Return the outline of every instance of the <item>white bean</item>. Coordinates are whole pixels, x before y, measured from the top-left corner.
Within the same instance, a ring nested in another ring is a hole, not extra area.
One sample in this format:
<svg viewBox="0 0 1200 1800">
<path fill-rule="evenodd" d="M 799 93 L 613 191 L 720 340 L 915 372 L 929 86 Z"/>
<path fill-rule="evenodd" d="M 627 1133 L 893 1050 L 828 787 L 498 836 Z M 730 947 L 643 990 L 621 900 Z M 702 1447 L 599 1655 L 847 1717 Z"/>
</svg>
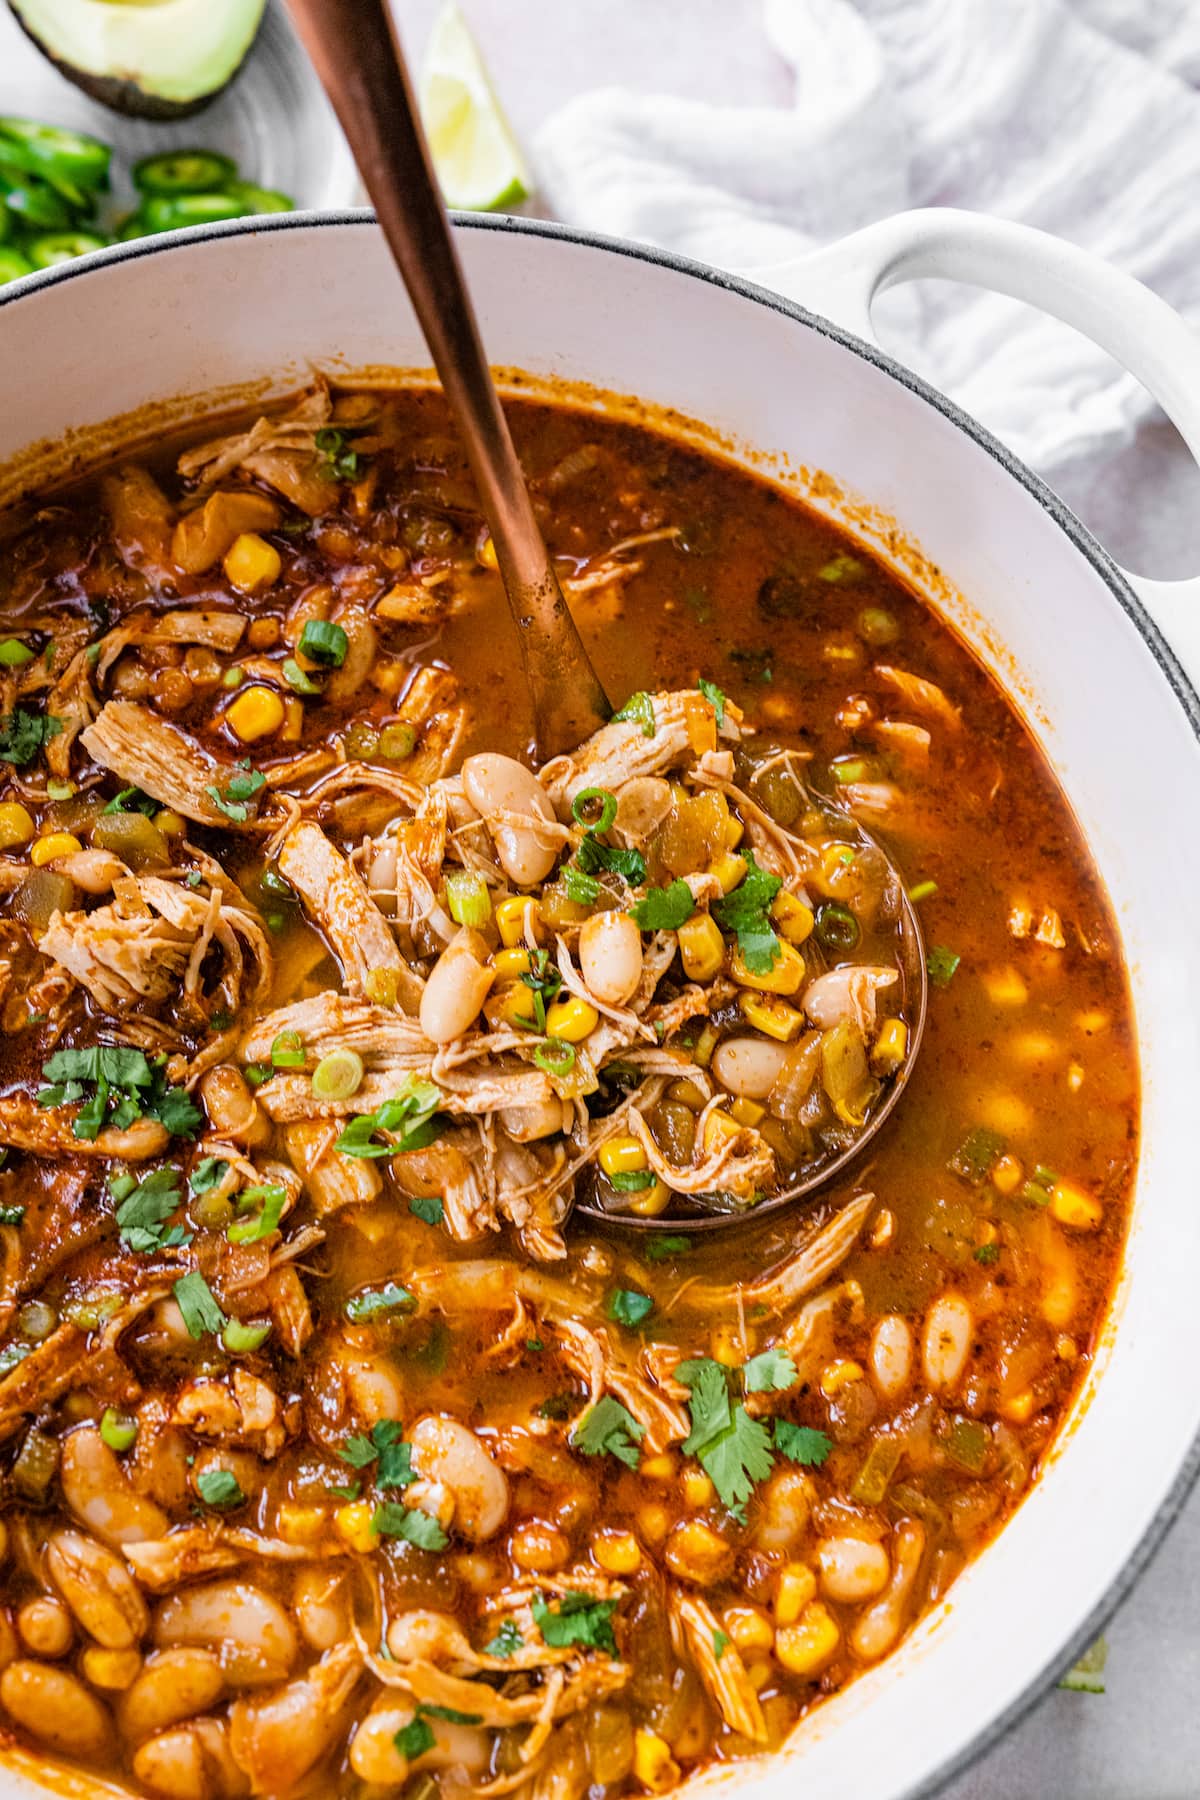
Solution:
<svg viewBox="0 0 1200 1800">
<path fill-rule="evenodd" d="M 523 1143 L 535 1141 L 558 1133 L 564 1129 L 564 1103 L 555 1095 L 551 1094 L 542 1102 L 534 1106 L 518 1108 L 514 1107 L 500 1109 L 499 1118 L 503 1130 L 514 1142 Z"/>
<path fill-rule="evenodd" d="M 889 1559 L 881 1545 L 873 1541 L 847 1536 L 824 1538 L 817 1544 L 816 1557 L 824 1590 L 834 1600 L 852 1603 L 872 1598 L 881 1592 L 887 1582 L 890 1571 Z"/>
<path fill-rule="evenodd" d="M 502 1469 L 494 1462 L 475 1433 L 454 1419 L 442 1416 L 429 1416 L 419 1421 L 410 1434 L 415 1468 L 422 1477 L 447 1489 L 454 1499 L 454 1528 L 462 1536 L 477 1543 L 494 1535 L 506 1520 L 509 1502 L 508 1481 Z"/>
<path fill-rule="evenodd" d="M 241 1800 L 249 1791 L 248 1779 L 233 1760 L 224 1723 L 215 1719 L 198 1719 L 186 1725 L 162 1733 L 142 1744 L 133 1757 L 133 1772 L 140 1783 L 168 1800 Z"/>
<path fill-rule="evenodd" d="M 448 1043 L 463 1035 L 474 1022 L 495 979 L 495 969 L 485 965 L 487 947 L 476 932 L 465 930 L 459 932 L 441 954 L 428 978 L 420 1000 L 419 1016 L 421 1027 L 427 1037 L 440 1044 Z"/>
<path fill-rule="evenodd" d="M 63 874 L 75 885 L 91 895 L 99 895 L 110 892 L 116 880 L 128 872 L 125 864 L 110 851 L 98 849 L 85 849 L 55 860 L 55 872 Z"/>
<path fill-rule="evenodd" d="M 317 1565 L 299 1570 L 293 1589 L 292 1604 L 301 1634 L 312 1648 L 322 1653 L 350 1636 L 350 1615 L 345 1592 L 345 1578 L 341 1571 Z"/>
<path fill-rule="evenodd" d="M 620 911 L 605 911 L 588 918 L 581 927 L 579 939 L 579 962 L 584 981 L 591 992 L 602 1004 L 622 1006 L 637 990 L 643 974 L 643 953 L 640 929 L 630 915 Z"/>
<path fill-rule="evenodd" d="M 875 1026 L 876 995 L 895 985 L 899 978 L 897 969 L 848 965 L 827 972 L 810 982 L 804 992 L 803 1003 L 806 1016 L 820 1029 L 829 1029 L 844 1021 L 855 1020 L 868 1036 Z"/>
<path fill-rule="evenodd" d="M 777 1468 L 762 1492 L 762 1506 L 754 1537 L 761 1548 L 768 1551 L 788 1552 L 798 1544 L 806 1531 L 815 1491 L 811 1480 L 802 1469 L 791 1467 Z"/>
<path fill-rule="evenodd" d="M 46 1596 L 40 1596 L 27 1601 L 17 1612 L 17 1629 L 26 1648 L 35 1656 L 53 1658 L 65 1656 L 74 1643 L 74 1628 L 70 1613 L 60 1600 Z"/>
<path fill-rule="evenodd" d="M 445 1665 L 471 1661 L 470 1645 L 460 1625 L 451 1615 L 427 1609 L 416 1609 L 396 1615 L 390 1622 L 387 1631 L 388 1650 L 396 1661 L 403 1663 L 419 1661 Z"/>
<path fill-rule="evenodd" d="M 396 1734 L 412 1722 L 416 1712 L 411 1702 L 385 1693 L 379 1696 L 358 1726 L 349 1753 L 350 1766 L 359 1779 L 371 1785 L 399 1786 L 406 1781 L 411 1768 L 444 1768 L 457 1766 L 476 1776 L 484 1771 L 487 1739 L 480 1729 L 431 1717 L 428 1721 L 435 1744 L 410 1764 L 395 1744 Z"/>
<path fill-rule="evenodd" d="M 154 1640 L 161 1648 L 183 1645 L 214 1649 L 228 1681 L 235 1685 L 254 1686 L 281 1681 L 292 1667 L 299 1649 L 296 1633 L 285 1611 L 275 1600 L 248 1582 L 227 1580 L 186 1589 L 168 1598 L 160 1608 L 154 1623 Z"/>
<path fill-rule="evenodd" d="M 135 1491 L 116 1455 L 105 1444 L 97 1427 L 86 1424 L 69 1433 L 62 1441 L 60 1479 L 64 1497 L 71 1512 L 99 1538 L 115 1546 L 160 1537 L 167 1531 L 169 1520 L 164 1510 Z"/>
<path fill-rule="evenodd" d="M 925 1375 L 930 1386 L 937 1389 L 947 1389 L 955 1385 L 963 1372 L 968 1355 L 973 1328 L 973 1317 L 967 1302 L 957 1293 L 948 1293 L 936 1300 L 927 1312 L 922 1343 L 922 1358 Z"/>
<path fill-rule="evenodd" d="M 181 1646 L 152 1653 L 117 1703 L 117 1721 L 126 1740 L 136 1743 L 213 1707 L 225 1690 L 225 1680 L 216 1651 L 192 1646 Z"/>
<path fill-rule="evenodd" d="M 79 1532 L 62 1530 L 51 1535 L 45 1553 L 45 1569 L 83 1629 L 100 1644 L 109 1649 L 128 1649 L 137 1644 L 147 1631 L 149 1622 L 145 1601 L 125 1562 L 103 1545 Z"/>
<path fill-rule="evenodd" d="M 199 1089 L 213 1130 L 219 1135 L 247 1147 L 263 1145 L 270 1136 L 270 1126 L 239 1070 L 231 1064 L 224 1063 L 211 1068 L 200 1078 Z"/>
<path fill-rule="evenodd" d="M 13 1719 L 34 1737 L 54 1750 L 95 1761 L 108 1760 L 112 1753 L 114 1738 L 109 1712 L 75 1676 L 61 1667 L 20 1659 L 0 1672 L 0 1702 Z"/>
<path fill-rule="evenodd" d="M 788 1048 L 782 1044 L 747 1036 L 726 1038 L 717 1047 L 712 1056 L 712 1073 L 724 1088 L 738 1096 L 758 1100 L 764 1099 L 771 1091 L 787 1058 Z"/>
<path fill-rule="evenodd" d="M 537 830 L 536 820 L 553 821 L 553 808 L 544 790 L 529 768 L 514 759 L 497 753 L 483 753 L 468 757 L 462 767 L 463 788 L 469 801 L 486 820 L 501 865 L 511 881 L 522 888 L 535 885 L 549 875 L 558 854 L 559 838 Z M 501 813 L 522 815 L 530 824 L 516 824 L 494 817 Z"/>
<path fill-rule="evenodd" d="M 887 1588 L 877 1602 L 858 1618 L 851 1635 L 851 1645 L 857 1656 L 866 1661 L 878 1659 L 889 1651 L 900 1634 L 919 1570 L 925 1544 L 925 1528 L 916 1520 L 902 1519 L 896 1527 L 892 1538 L 893 1568 Z"/>
<path fill-rule="evenodd" d="M 290 1792 L 344 1735 L 346 1706 L 362 1676 L 362 1655 L 351 1640 L 334 1648 L 297 1678 L 269 1693 L 252 1695 L 235 1701 L 230 1711 L 231 1746 L 237 1762 L 249 1775 L 253 1792 L 271 1796 Z"/>
<path fill-rule="evenodd" d="M 872 1334 L 869 1359 L 871 1376 L 879 1392 L 887 1399 L 895 1399 L 905 1391 L 911 1379 L 913 1355 L 912 1333 L 905 1319 L 898 1314 L 887 1314 L 878 1321 Z"/>
</svg>

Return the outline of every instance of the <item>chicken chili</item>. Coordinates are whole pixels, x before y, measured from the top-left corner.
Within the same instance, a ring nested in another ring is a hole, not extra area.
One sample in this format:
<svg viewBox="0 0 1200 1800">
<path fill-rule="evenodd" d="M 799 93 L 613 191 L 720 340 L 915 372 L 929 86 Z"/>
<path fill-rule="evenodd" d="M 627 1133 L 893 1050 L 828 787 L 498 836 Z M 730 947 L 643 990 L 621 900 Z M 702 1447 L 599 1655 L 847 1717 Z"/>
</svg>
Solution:
<svg viewBox="0 0 1200 1800">
<path fill-rule="evenodd" d="M 1122 1242 L 1136 1151 L 1137 1081 L 1129 1001 L 1112 918 L 1064 800 L 1015 712 L 947 628 L 866 553 L 769 484 L 643 427 L 518 399 L 510 412 L 544 529 L 617 717 L 575 753 L 535 770 L 495 556 L 442 402 L 430 391 L 333 392 L 320 385 L 278 415 L 111 469 L 14 517 L 0 547 L 0 1733 L 166 1800 L 524 1794 L 535 1800 L 669 1789 L 697 1768 L 776 1750 L 814 1703 L 887 1654 L 1001 1525 L 1035 1476 L 1094 1347 Z M 807 1206 L 763 1216 L 763 1202 L 850 1151 L 909 1067 L 916 989 L 902 950 L 902 897 L 873 838 L 886 842 L 924 922 L 930 995 L 924 1047 L 902 1102 L 864 1156 Z M 715 1238 L 688 1229 L 719 1210 L 739 1217 Z"/>
</svg>

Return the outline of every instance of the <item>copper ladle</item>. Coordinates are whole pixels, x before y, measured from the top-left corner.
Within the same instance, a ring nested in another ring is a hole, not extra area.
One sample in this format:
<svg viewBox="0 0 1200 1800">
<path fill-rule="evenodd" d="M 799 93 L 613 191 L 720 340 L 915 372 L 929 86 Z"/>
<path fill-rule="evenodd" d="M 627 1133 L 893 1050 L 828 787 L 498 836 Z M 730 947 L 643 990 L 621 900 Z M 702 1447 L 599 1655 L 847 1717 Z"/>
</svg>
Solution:
<svg viewBox="0 0 1200 1800">
<path fill-rule="evenodd" d="M 488 365 L 387 0 L 288 0 L 289 10 L 343 128 L 428 345 L 444 391 L 456 417 L 494 543 L 533 704 L 537 753 L 543 760 L 574 748 L 609 718 L 611 710 L 563 596 L 533 510 L 526 484 Z"/>
</svg>

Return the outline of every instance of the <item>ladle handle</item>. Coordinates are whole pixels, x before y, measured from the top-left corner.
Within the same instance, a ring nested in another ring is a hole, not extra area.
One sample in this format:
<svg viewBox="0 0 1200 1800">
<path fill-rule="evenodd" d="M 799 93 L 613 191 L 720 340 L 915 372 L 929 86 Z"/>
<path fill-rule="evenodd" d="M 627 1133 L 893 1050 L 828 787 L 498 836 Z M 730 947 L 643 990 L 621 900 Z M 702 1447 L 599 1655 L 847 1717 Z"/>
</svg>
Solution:
<svg viewBox="0 0 1200 1800">
<path fill-rule="evenodd" d="M 547 757 L 574 747 L 609 716 L 610 710 L 562 594 L 531 505 L 524 478 L 490 373 L 393 22 L 385 0 L 288 0 L 289 10 L 340 121 L 410 297 L 445 392 L 459 423 L 513 614 L 534 707 L 539 755 Z"/>
</svg>

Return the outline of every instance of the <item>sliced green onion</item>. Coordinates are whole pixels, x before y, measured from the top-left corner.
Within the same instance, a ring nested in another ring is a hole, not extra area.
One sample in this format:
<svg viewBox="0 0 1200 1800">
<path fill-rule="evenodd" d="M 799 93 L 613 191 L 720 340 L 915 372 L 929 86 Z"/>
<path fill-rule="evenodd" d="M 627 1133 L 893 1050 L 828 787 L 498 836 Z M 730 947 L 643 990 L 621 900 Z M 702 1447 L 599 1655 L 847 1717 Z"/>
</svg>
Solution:
<svg viewBox="0 0 1200 1800">
<path fill-rule="evenodd" d="M 298 646 L 299 653 L 325 667 L 340 667 L 344 664 L 348 649 L 348 638 L 344 629 L 338 624 L 322 619 L 309 619 L 305 623 Z"/>
<path fill-rule="evenodd" d="M 129 1449 L 135 1441 L 138 1433 L 138 1425 L 136 1419 L 111 1406 L 104 1411 L 99 1427 L 102 1440 L 114 1452 L 121 1453 Z"/>
<path fill-rule="evenodd" d="M 279 1034 L 273 1041 L 270 1054 L 272 1066 L 277 1069 L 289 1069 L 304 1068 L 306 1060 L 306 1053 L 303 1041 L 299 1033 L 294 1030 L 288 1030 Z"/>
<path fill-rule="evenodd" d="M 838 583 L 844 581 L 853 581 L 866 573 L 866 565 L 856 557 L 844 552 L 836 555 L 816 571 L 818 578 L 829 583 Z"/>
<path fill-rule="evenodd" d="M 485 926 L 493 913 L 488 886 L 482 875 L 466 870 L 453 870 L 445 875 L 445 884 L 448 910 L 457 924 L 466 927 L 477 928 Z"/>
<path fill-rule="evenodd" d="M 362 1058 L 353 1050 L 342 1048 L 328 1053 L 319 1061 L 312 1075 L 312 1092 L 316 1099 L 335 1102 L 350 1098 L 361 1086 L 365 1072 Z"/>
<path fill-rule="evenodd" d="M 894 643 L 900 637 L 900 628 L 891 613 L 880 607 L 866 607 L 860 612 L 857 623 L 858 635 L 872 647 L 880 647 Z"/>
<path fill-rule="evenodd" d="M 315 696 L 321 693 L 321 688 L 292 656 L 283 662 L 281 671 L 284 679 L 294 692 L 305 697 Z"/>
<path fill-rule="evenodd" d="M 848 909 L 835 903 L 827 903 L 818 908 L 815 925 L 815 934 L 819 942 L 826 948 L 837 950 L 852 950 L 860 939 L 860 929 L 857 919 Z"/>
<path fill-rule="evenodd" d="M 948 947 L 934 945 L 927 951 L 926 963 L 929 980 L 936 986 L 941 987 L 948 985 L 953 978 L 961 962 L 960 955 Z"/>
<path fill-rule="evenodd" d="M 271 1332 L 271 1323 L 267 1321 L 246 1321 L 230 1318 L 221 1333 L 221 1341 L 224 1348 L 232 1354 L 244 1354 L 259 1349 Z"/>
<path fill-rule="evenodd" d="M 18 669 L 34 659 L 35 652 L 16 638 L 0 639 L 0 666 Z"/>
<path fill-rule="evenodd" d="M 236 1198 L 236 1210 L 241 1216 L 227 1227 L 226 1236 L 230 1243 L 256 1242 L 269 1236 L 278 1228 L 287 1196 L 286 1191 L 281 1184 L 268 1183 L 245 1188 Z"/>
<path fill-rule="evenodd" d="M 1043 1165 L 1038 1165 L 1031 1177 L 1023 1186 L 1021 1196 L 1027 1202 L 1041 1206 L 1047 1206 L 1051 1198 L 1051 1192 L 1058 1178 L 1056 1172 Z"/>
<path fill-rule="evenodd" d="M 221 686 L 229 691 L 240 686 L 244 678 L 240 667 L 234 666 L 227 669 L 221 677 Z"/>
<path fill-rule="evenodd" d="M 547 1037 L 533 1050 L 533 1059 L 536 1065 L 546 1073 L 553 1076 L 564 1077 L 573 1069 L 576 1061 L 576 1052 L 573 1044 L 551 1037 Z"/>
<path fill-rule="evenodd" d="M 914 885 L 908 892 L 908 897 L 911 902 L 916 903 L 932 897 L 938 892 L 938 884 L 932 880 L 925 880 Z"/>
<path fill-rule="evenodd" d="M 608 790 L 597 787 L 583 789 L 572 802 L 572 817 L 590 834 L 602 834 L 610 830 L 617 816 L 618 804 L 616 797 Z M 599 811 L 595 816 L 589 816 L 599 804 Z"/>
<path fill-rule="evenodd" d="M 247 1064 L 244 1070 L 244 1078 L 253 1089 L 259 1087 L 265 1083 L 272 1073 L 271 1068 L 266 1065 L 258 1063 Z"/>
<path fill-rule="evenodd" d="M 62 801 L 74 797 L 77 790 L 75 784 L 69 780 L 49 779 L 46 785 L 47 794 L 50 799 L 56 801 Z"/>
<path fill-rule="evenodd" d="M 21 1306 L 16 1316 L 16 1326 L 22 1337 L 35 1344 L 43 1342 L 52 1334 L 59 1322 L 59 1316 L 54 1307 L 41 1300 L 30 1300 Z"/>
<path fill-rule="evenodd" d="M 383 727 L 378 735 L 377 753 L 389 761 L 406 761 L 412 754 L 416 744 L 416 732 L 414 727 L 406 722 L 398 722 Z"/>
<path fill-rule="evenodd" d="M 977 1127 L 967 1137 L 948 1161 L 948 1169 L 973 1186 L 981 1186 L 995 1163 L 1005 1150 L 1005 1140 L 1002 1135 L 986 1127 Z"/>
<path fill-rule="evenodd" d="M 867 773 L 867 764 L 863 759 L 852 757 L 837 758 L 830 765 L 830 772 L 839 784 L 846 785 L 863 780 Z"/>
</svg>

